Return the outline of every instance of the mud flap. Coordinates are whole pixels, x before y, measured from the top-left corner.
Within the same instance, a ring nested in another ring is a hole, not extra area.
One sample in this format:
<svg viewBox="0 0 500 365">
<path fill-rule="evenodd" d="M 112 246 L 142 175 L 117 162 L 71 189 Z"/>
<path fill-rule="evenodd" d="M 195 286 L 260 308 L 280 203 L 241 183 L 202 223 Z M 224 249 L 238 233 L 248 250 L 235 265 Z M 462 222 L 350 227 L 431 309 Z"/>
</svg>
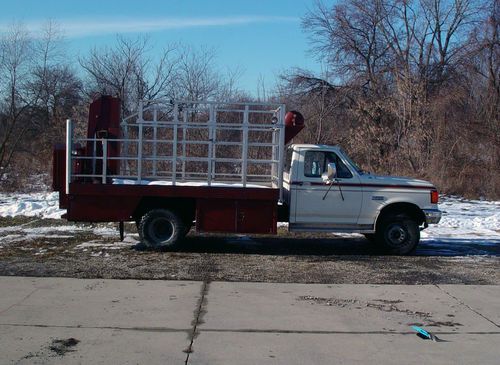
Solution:
<svg viewBox="0 0 500 365">
<path fill-rule="evenodd" d="M 124 222 L 122 221 L 119 222 L 119 227 L 120 241 L 123 241 L 124 239 Z"/>
</svg>

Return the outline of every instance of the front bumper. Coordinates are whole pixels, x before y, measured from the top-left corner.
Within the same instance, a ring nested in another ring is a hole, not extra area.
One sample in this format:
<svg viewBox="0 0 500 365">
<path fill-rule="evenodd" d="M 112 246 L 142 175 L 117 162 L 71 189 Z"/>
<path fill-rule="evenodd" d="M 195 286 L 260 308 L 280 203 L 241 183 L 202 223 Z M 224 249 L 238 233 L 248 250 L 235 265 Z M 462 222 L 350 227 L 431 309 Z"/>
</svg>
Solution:
<svg viewBox="0 0 500 365">
<path fill-rule="evenodd" d="M 440 222 L 442 216 L 442 212 L 440 210 L 436 209 L 424 209 L 423 211 L 425 215 L 426 223 L 427 224 L 436 224 Z"/>
</svg>

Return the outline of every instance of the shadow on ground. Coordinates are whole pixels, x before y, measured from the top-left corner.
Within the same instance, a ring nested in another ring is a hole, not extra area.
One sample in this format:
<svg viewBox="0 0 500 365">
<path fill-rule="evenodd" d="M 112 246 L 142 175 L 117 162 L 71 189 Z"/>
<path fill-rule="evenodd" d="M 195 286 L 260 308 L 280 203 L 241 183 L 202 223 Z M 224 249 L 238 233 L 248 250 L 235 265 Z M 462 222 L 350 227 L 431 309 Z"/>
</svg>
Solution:
<svg viewBox="0 0 500 365">
<path fill-rule="evenodd" d="M 187 236 L 180 248 L 174 251 L 180 252 L 201 253 L 277 255 L 283 256 L 290 255 L 305 255 L 340 256 L 344 255 L 355 256 L 365 256 L 384 255 L 383 251 L 378 248 L 376 244 L 370 242 L 362 237 L 344 238 L 346 237 L 326 238 L 284 236 L 271 237 L 267 236 L 222 236 L 215 235 L 203 236 L 195 234 Z M 458 256 L 500 256 L 500 240 L 448 238 L 444 239 L 423 239 L 412 256 L 445 256 L 449 257 Z M 133 249 L 144 250 L 140 244 Z"/>
</svg>

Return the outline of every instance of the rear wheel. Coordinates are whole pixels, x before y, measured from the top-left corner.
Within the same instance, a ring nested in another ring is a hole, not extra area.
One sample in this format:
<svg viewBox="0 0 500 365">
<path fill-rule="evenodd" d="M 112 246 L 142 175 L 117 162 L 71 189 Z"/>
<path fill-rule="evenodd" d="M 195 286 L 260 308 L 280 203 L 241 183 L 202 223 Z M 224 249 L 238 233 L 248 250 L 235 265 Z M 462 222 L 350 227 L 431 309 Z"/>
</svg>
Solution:
<svg viewBox="0 0 500 365">
<path fill-rule="evenodd" d="M 383 218 L 381 222 L 378 225 L 375 237 L 378 244 L 381 245 L 385 252 L 389 253 L 389 254 L 402 255 L 408 254 L 414 251 L 420 239 L 420 231 L 417 223 L 409 217 L 405 215 L 392 215 Z"/>
<path fill-rule="evenodd" d="M 141 240 L 146 246 L 154 248 L 173 248 L 177 246 L 186 233 L 186 230 L 182 220 L 175 212 L 165 209 L 155 209 L 144 214 L 139 224 L 138 230 Z"/>
</svg>

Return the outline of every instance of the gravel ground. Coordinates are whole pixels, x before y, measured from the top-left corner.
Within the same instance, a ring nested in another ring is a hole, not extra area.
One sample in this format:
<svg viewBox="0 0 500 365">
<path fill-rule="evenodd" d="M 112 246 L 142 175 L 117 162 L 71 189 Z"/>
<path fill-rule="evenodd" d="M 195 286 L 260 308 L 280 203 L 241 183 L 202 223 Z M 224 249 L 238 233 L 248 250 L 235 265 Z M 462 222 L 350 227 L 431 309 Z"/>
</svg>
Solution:
<svg viewBox="0 0 500 365">
<path fill-rule="evenodd" d="M 124 242 L 120 242 L 114 225 L 90 225 L 69 223 L 63 220 L 54 220 L 18 217 L 14 218 L 0 218 L 0 275 L 47 276 L 89 278 L 148 279 L 205 280 L 266 282 L 313 283 L 417 284 L 500 284 L 500 247 L 496 244 L 477 247 L 474 242 L 462 242 L 451 250 L 449 241 L 440 248 L 436 242 L 429 244 L 423 243 L 414 256 L 381 256 L 370 243 L 361 236 L 347 238 L 324 234 L 313 235 L 295 235 L 282 230 L 277 237 L 261 236 L 234 236 L 189 234 L 180 250 L 173 252 L 159 252 L 146 250 L 138 244 L 135 229 L 127 225 L 128 234 Z"/>
</svg>

